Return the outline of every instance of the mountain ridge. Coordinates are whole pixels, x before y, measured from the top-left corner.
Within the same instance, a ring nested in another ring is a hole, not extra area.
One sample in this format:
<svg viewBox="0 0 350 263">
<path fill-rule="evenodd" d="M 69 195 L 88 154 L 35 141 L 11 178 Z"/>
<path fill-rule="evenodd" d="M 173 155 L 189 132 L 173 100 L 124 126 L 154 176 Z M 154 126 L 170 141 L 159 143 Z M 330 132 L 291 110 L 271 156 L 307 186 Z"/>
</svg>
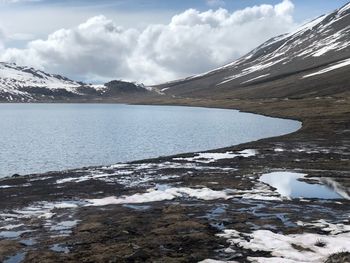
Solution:
<svg viewBox="0 0 350 263">
<path fill-rule="evenodd" d="M 335 11 L 321 16 L 291 32 L 270 39 L 239 59 L 211 71 L 182 79 L 168 82 L 150 87 L 121 81 L 102 85 L 93 85 L 68 79 L 62 76 L 48 73 L 28 67 L 23 67 L 8 63 L 0 62 L 0 101 L 8 102 L 119 102 L 163 97 L 164 98 L 231 99 L 267 99 L 272 98 L 291 99 L 330 96 L 349 92 L 350 73 L 348 74 L 350 66 L 350 2 Z"/>
<path fill-rule="evenodd" d="M 126 96 L 130 94 L 145 94 L 150 92 L 143 85 L 119 80 L 115 80 L 102 85 L 97 85 L 87 84 L 79 81 L 75 81 L 60 75 L 47 73 L 43 71 L 35 69 L 31 67 L 21 66 L 11 63 L 0 62 L 0 102 L 46 102 L 87 100 L 85 101 L 101 100 L 108 98 L 116 98 Z"/>
<path fill-rule="evenodd" d="M 229 97 L 250 99 L 257 98 L 295 98 L 316 95 L 324 96 L 348 91 L 346 84 L 350 79 L 346 75 L 347 63 L 350 56 L 350 2 L 342 7 L 329 14 L 323 15 L 300 27 L 293 32 L 272 38 L 237 60 L 218 68 L 205 73 L 174 81 L 154 86 L 154 87 L 168 95 L 180 97 L 211 97 L 220 98 Z M 333 88 L 327 88 L 324 84 L 325 79 Z M 317 84 L 322 84 L 320 88 L 316 89 Z M 298 86 L 306 89 L 304 93 Z M 265 84 L 271 85 L 268 89 Z M 316 83 L 310 83 L 310 79 Z"/>
</svg>

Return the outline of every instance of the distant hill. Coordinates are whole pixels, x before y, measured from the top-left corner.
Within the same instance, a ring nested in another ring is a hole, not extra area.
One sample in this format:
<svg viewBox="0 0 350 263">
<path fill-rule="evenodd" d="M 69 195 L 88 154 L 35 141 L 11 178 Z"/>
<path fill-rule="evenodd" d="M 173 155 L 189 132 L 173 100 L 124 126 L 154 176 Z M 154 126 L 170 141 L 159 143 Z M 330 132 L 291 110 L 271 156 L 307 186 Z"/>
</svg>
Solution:
<svg viewBox="0 0 350 263">
<path fill-rule="evenodd" d="M 137 96 L 143 96 L 151 92 L 145 86 L 128 82 L 115 80 L 103 85 L 92 85 L 81 82 L 74 81 L 62 76 L 47 73 L 33 68 L 18 66 L 14 64 L 0 62 L 0 102 L 17 102 L 66 101 L 90 101 L 112 99 L 118 99 L 119 97 L 139 95 Z"/>
</svg>

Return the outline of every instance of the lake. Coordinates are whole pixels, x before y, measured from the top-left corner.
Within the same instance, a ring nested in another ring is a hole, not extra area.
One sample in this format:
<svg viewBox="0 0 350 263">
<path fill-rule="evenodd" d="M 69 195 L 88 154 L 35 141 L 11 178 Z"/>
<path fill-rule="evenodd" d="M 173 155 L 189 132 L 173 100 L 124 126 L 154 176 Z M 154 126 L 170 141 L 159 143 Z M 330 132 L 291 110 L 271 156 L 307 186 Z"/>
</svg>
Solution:
<svg viewBox="0 0 350 263">
<path fill-rule="evenodd" d="M 264 138 L 286 134 L 298 130 L 301 126 L 300 122 L 273 118 L 231 110 L 188 107 L 164 106 L 142 106 L 115 104 L 0 104 L 0 177 L 8 176 L 16 173 L 21 174 L 39 173 L 56 170 L 61 170 L 86 166 L 103 165 L 180 153 L 200 151 L 229 146 Z"/>
</svg>

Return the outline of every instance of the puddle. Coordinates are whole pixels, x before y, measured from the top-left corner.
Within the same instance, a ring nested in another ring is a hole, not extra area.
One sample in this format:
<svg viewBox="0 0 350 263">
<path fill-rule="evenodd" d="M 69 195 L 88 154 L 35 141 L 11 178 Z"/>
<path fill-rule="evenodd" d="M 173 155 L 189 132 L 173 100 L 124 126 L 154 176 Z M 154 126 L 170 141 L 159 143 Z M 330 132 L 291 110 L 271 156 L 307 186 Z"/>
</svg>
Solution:
<svg viewBox="0 0 350 263">
<path fill-rule="evenodd" d="M 274 172 L 262 175 L 259 180 L 264 183 L 268 184 L 276 189 L 277 192 L 282 196 L 289 198 L 306 198 L 329 199 L 342 199 L 343 197 L 337 193 L 331 188 L 329 186 L 317 184 L 310 184 L 306 182 L 298 180 L 304 178 L 305 174 L 289 172 Z"/>
<path fill-rule="evenodd" d="M 23 234 L 29 231 L 1 231 L 0 234 L 0 238 L 7 238 L 14 239 L 19 237 Z"/>
<path fill-rule="evenodd" d="M 72 233 L 72 229 L 78 224 L 79 220 L 73 220 L 69 221 L 63 221 L 56 224 L 55 225 L 50 222 L 47 226 L 51 227 L 50 228 L 50 231 L 58 233 L 58 236 L 68 236 Z M 52 224 L 51 226 L 49 225 Z"/>
<path fill-rule="evenodd" d="M 69 251 L 70 251 L 68 247 L 60 244 L 54 244 L 54 245 L 50 247 L 50 251 L 51 250 L 55 252 L 62 253 L 69 253 Z"/>
<path fill-rule="evenodd" d="M 24 252 L 22 253 L 17 253 L 16 255 L 12 256 L 7 259 L 2 262 L 4 263 L 19 263 L 23 261 L 25 257 L 26 253 Z"/>
<path fill-rule="evenodd" d="M 222 215 L 226 213 L 227 205 L 220 205 L 210 210 L 204 217 L 210 221 L 210 225 L 218 230 L 223 231 L 225 228 L 223 220 L 221 217 Z"/>
<path fill-rule="evenodd" d="M 145 211 L 151 208 L 151 206 L 149 205 L 129 205 L 125 204 L 122 206 L 128 208 L 138 211 Z"/>
<path fill-rule="evenodd" d="M 79 220 L 73 220 L 71 221 L 66 221 L 60 222 L 56 225 L 51 226 L 50 230 L 53 231 L 58 231 L 60 232 L 70 230 L 77 225 L 78 221 Z"/>
<path fill-rule="evenodd" d="M 20 243 L 26 246 L 32 246 L 36 244 L 38 244 L 36 243 L 38 242 L 33 239 L 23 239 L 25 240 L 21 240 Z"/>
<path fill-rule="evenodd" d="M 156 184 L 155 189 L 159 191 L 165 191 L 171 188 L 172 188 L 172 186 L 168 184 Z"/>
</svg>

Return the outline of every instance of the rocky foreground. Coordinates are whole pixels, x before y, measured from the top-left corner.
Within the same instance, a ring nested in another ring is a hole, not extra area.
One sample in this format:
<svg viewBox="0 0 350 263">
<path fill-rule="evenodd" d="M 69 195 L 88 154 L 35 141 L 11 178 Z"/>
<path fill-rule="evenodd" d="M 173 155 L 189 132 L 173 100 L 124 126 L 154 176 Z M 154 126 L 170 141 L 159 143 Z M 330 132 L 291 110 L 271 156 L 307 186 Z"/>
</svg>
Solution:
<svg viewBox="0 0 350 263">
<path fill-rule="evenodd" d="M 267 139 L 205 153 L 198 153 L 167 157 L 105 167 L 91 167 L 74 170 L 26 176 L 14 176 L 0 181 L 0 261 L 8 262 L 216 262 L 215 260 L 227 262 L 349 262 L 350 226 L 350 179 L 349 175 L 350 159 L 350 99 L 346 95 L 342 98 L 326 98 L 294 100 L 222 101 L 188 100 L 143 102 L 145 103 L 194 105 L 213 107 L 237 108 L 269 115 L 303 120 L 303 129 L 290 135 Z M 301 198 L 288 198 L 260 180 L 261 175 L 275 173 L 282 177 L 288 173 L 304 174 L 303 180 L 309 184 L 327 184 L 340 197 L 335 199 Z"/>
</svg>

